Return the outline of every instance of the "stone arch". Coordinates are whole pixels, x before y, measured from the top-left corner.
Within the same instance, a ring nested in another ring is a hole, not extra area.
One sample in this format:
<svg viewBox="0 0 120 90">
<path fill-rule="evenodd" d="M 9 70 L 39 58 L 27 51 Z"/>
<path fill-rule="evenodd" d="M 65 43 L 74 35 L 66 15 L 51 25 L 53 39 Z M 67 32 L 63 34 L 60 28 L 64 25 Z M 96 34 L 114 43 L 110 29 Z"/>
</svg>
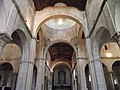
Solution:
<svg viewBox="0 0 120 90">
<path fill-rule="evenodd" d="M 5 62 L 1 64 L 0 65 L 0 79 L 1 77 L 0 83 L 0 87 L 5 87 L 7 90 L 7 88 L 10 89 L 12 88 L 12 84 L 13 76 L 12 78 L 13 74 L 13 68 L 12 64 L 8 63 L 10 62 Z"/>
<path fill-rule="evenodd" d="M 70 86 L 65 88 L 64 86 L 61 87 L 67 89 L 72 87 L 72 80 L 71 82 L 72 78 L 72 70 L 70 70 L 69 66 L 67 64 L 63 63 L 60 64 L 58 64 L 54 67 L 53 74 L 53 81 L 52 85 L 54 89 L 57 88 L 61 88 L 59 87 L 55 87 L 58 85 L 63 85 L 62 83 L 59 83 L 60 77 L 59 76 L 59 72 L 60 70 L 64 70 L 66 73 L 65 77 L 64 80 L 65 78 L 65 83 L 63 84 L 68 86 Z M 62 78 L 61 80 L 63 80 Z"/>
<path fill-rule="evenodd" d="M 97 31 L 95 35 L 93 40 L 92 51 L 94 63 L 95 77 L 96 75 L 95 81 L 97 85 L 97 88 L 101 88 L 102 90 L 102 88 L 107 89 L 105 79 L 104 72 L 101 60 L 100 53 L 100 49 L 103 44 L 109 41 L 107 40 L 110 40 L 110 34 L 108 30 L 104 27 L 100 27 Z M 102 82 L 101 80 L 102 78 Z M 103 87 L 102 85 L 103 83 Z"/>
<path fill-rule="evenodd" d="M 42 51 L 42 49 L 44 46 L 44 41 L 43 32 L 41 28 L 40 28 L 37 34 L 37 38 L 36 36 L 37 40 L 38 43 L 36 45 L 37 49 L 36 47 L 36 52 L 37 52 L 39 53 L 36 53 L 36 58 L 39 58 L 40 57 L 40 53 L 42 53 L 39 51 Z"/>
<path fill-rule="evenodd" d="M 12 43 L 8 43 L 8 45 L 7 43 L 3 50 L 1 57 L 2 58 L 2 62 L 0 63 L 9 62 L 13 67 L 13 72 L 17 72 L 18 70 L 18 66 L 15 65 L 17 64 L 13 62 L 10 60 L 14 60 L 19 62 L 19 60 L 21 56 L 21 48 L 16 44 Z M 15 52 L 16 50 L 16 54 Z"/>
<path fill-rule="evenodd" d="M 120 89 L 119 85 L 120 81 L 120 74 L 119 76 L 120 70 L 120 61 L 115 61 L 112 66 L 113 73 L 112 71 L 112 73 L 113 77 L 112 75 L 113 78 L 115 90 L 119 90 Z"/>
<path fill-rule="evenodd" d="M 51 70 L 52 72 L 54 68 L 58 65 L 63 64 L 69 67 L 70 70 L 71 68 L 71 67 L 68 63 L 63 61 L 60 61 L 56 63 L 52 66 Z"/>
<path fill-rule="evenodd" d="M 64 43 L 70 45 L 73 49 L 75 53 L 76 51 L 76 49 L 74 45 L 73 45 L 69 42 L 65 40 L 56 40 L 52 42 L 45 48 L 44 58 L 45 58 L 48 50 L 51 46 L 57 43 Z"/>
<path fill-rule="evenodd" d="M 28 59 L 28 46 L 29 48 L 28 43 L 27 37 L 23 31 L 19 29 L 18 29 L 14 31 L 11 36 L 12 37 L 14 42 L 19 46 L 20 46 L 22 54 L 22 59 L 24 54 L 25 55 L 26 55 Z"/>
<path fill-rule="evenodd" d="M 61 17 L 70 19 L 78 23 L 83 29 L 83 30 L 87 30 L 85 29 L 86 26 L 84 22 L 85 22 L 85 19 L 83 19 L 84 12 L 82 12 L 80 16 L 78 9 L 71 7 L 65 8 L 65 10 L 62 8 L 55 8 L 57 9 L 48 7 L 44 9 L 43 10 L 43 15 L 37 17 L 36 19 L 38 20 L 35 24 L 34 29 L 36 31 L 33 31 L 33 36 L 36 36 L 36 34 L 38 31 L 42 23 L 43 23 L 53 18 L 58 17 L 58 18 Z M 62 10 L 63 13 L 62 14 L 60 13 Z M 75 12 L 77 13 L 73 13 L 73 11 Z M 71 10 L 68 12 L 66 11 Z M 48 12 L 50 13 L 45 13 Z M 89 31 L 85 31 L 87 32 Z M 39 17 L 39 20 L 38 19 Z"/>
<path fill-rule="evenodd" d="M 20 63 L 19 67 L 17 80 L 16 89 L 24 88 L 25 90 L 25 84 L 27 80 L 28 65 L 29 55 L 30 51 L 29 53 L 29 44 L 27 36 L 22 30 L 18 29 L 14 31 L 11 36 L 12 37 L 14 42 L 19 46 L 20 46 L 22 55 L 21 56 Z"/>
<path fill-rule="evenodd" d="M 13 71 L 14 69 L 14 67 L 11 63 L 7 62 L 4 62 L 0 63 L 0 65 L 2 65 L 6 64 L 10 65 L 10 67 Z"/>
<path fill-rule="evenodd" d="M 96 52 L 100 53 L 100 49 L 104 43 L 109 42 L 111 37 L 111 36 L 108 30 L 104 27 L 100 27 L 97 31 L 94 37 L 93 46 L 93 48 L 98 48 L 98 51 Z M 95 49 L 94 51 L 96 51 Z"/>
<path fill-rule="evenodd" d="M 119 58 L 120 54 L 120 52 L 118 44 L 115 42 L 107 42 L 106 44 L 105 42 L 100 51 L 100 54 L 103 59 L 102 61 L 104 64 L 109 66 L 109 71 L 112 71 L 112 66 L 115 61 L 119 61 L 115 59 Z M 106 59 L 106 57 L 111 59 L 111 61 L 105 60 L 104 61 L 104 56 Z M 107 55 L 107 53 L 111 54 L 112 55 Z M 113 58 L 114 59 L 111 58 L 112 56 Z M 108 64 L 108 62 L 109 62 L 109 63 Z"/>
</svg>

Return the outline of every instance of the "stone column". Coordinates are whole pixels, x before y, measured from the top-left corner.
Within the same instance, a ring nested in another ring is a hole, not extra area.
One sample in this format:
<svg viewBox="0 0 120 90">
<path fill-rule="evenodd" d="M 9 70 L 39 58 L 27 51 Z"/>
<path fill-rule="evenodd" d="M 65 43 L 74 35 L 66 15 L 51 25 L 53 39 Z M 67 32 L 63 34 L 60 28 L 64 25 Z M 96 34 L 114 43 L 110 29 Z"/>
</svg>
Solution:
<svg viewBox="0 0 120 90">
<path fill-rule="evenodd" d="M 13 74 L 12 87 L 12 89 L 10 90 L 15 90 L 16 86 L 17 77 L 17 73 L 15 71 Z"/>
<path fill-rule="evenodd" d="M 7 85 L 6 86 L 11 88 L 12 87 L 12 83 L 13 75 L 12 71 L 10 71 L 8 76 Z"/>
<path fill-rule="evenodd" d="M 100 60 L 101 59 L 96 58 L 94 59 L 95 61 L 94 60 L 95 68 L 96 76 L 97 82 L 98 90 L 107 90 L 106 85 L 105 78 L 103 70 L 102 63 Z M 94 57 L 95 57 L 95 56 L 94 55 Z"/>
<path fill-rule="evenodd" d="M 82 68 L 82 62 L 80 61 L 83 61 L 79 58 L 77 58 L 77 62 L 78 76 L 78 84 L 81 84 L 79 85 L 78 86 L 78 90 L 87 90 L 86 82 L 85 71 L 83 66 Z"/>
<path fill-rule="evenodd" d="M 101 60 L 99 51 L 99 47 L 98 42 L 94 42 L 93 53 L 93 57 L 94 61 L 93 59 L 94 66 L 95 70 L 94 68 L 96 76 L 97 77 L 95 77 L 97 81 L 96 84 L 97 82 L 97 87 L 98 89 L 96 90 L 107 90 L 105 79 L 103 68 Z M 97 40 L 96 39 L 96 41 L 97 41 Z"/>
<path fill-rule="evenodd" d="M 81 81 L 80 76 L 81 78 L 80 72 L 79 61 L 80 60 L 76 59 L 77 63 L 76 67 L 77 69 L 77 77 L 78 75 L 77 80 L 78 78 L 77 83 L 77 89 L 80 90 L 81 89 L 82 90 L 81 87 Z"/>
<path fill-rule="evenodd" d="M 77 54 L 76 52 L 77 56 L 76 60 L 77 58 L 77 63 L 78 75 L 79 75 L 78 78 L 78 83 L 81 85 L 78 85 L 78 90 L 87 90 L 86 81 L 85 72 L 84 68 L 85 70 L 85 66 L 84 65 L 82 56 L 83 54 L 82 55 L 82 51 L 80 47 L 80 45 L 78 49 L 77 50 Z"/>
<path fill-rule="evenodd" d="M 34 38 L 32 38 L 30 44 L 29 53 L 28 57 L 27 55 L 24 55 L 25 53 L 23 55 L 22 57 L 25 59 L 22 59 L 19 71 L 18 77 L 16 90 L 31 90 L 32 86 L 33 71 L 34 67 L 35 54 L 36 48 L 36 39 Z M 27 60 L 23 60 L 26 59 L 27 56 L 28 58 Z"/>
<path fill-rule="evenodd" d="M 27 79 L 29 75 L 28 74 L 28 69 L 29 63 L 32 63 L 30 62 L 29 61 L 29 51 L 30 53 L 28 43 L 21 43 L 23 44 L 22 47 L 22 55 L 19 67 L 19 69 L 17 81 L 16 90 L 26 90 L 27 85 L 26 87 L 27 83 Z"/>
<path fill-rule="evenodd" d="M 28 66 L 29 62 L 28 61 L 23 59 L 20 64 L 19 69 L 17 81 L 16 90 L 26 90 L 26 86 L 27 78 L 29 75 L 27 74 L 28 72 L 27 73 L 28 69 Z M 28 57 L 27 55 L 26 57 Z"/>
<path fill-rule="evenodd" d="M 93 58 L 92 51 L 90 38 L 87 38 L 86 41 L 86 46 L 88 54 L 88 58 L 89 62 L 88 67 L 89 65 L 89 72 L 91 76 L 91 90 L 99 90 L 97 83 L 97 81 L 95 69 Z M 101 90 L 102 90 L 102 89 L 101 88 Z"/>
<path fill-rule="evenodd" d="M 39 65 L 38 69 L 37 76 L 36 89 L 34 90 L 44 90 L 44 81 L 45 67 L 45 61 L 43 53 L 44 52 L 42 48 L 42 52 L 40 57 L 41 57 L 39 60 Z"/>
<path fill-rule="evenodd" d="M 10 38 L 4 33 L 0 33 L 0 57 L 1 57 L 3 49 L 6 44 L 6 43 L 10 42 Z"/>
<path fill-rule="evenodd" d="M 32 83 L 33 73 L 34 67 L 34 63 L 36 52 L 36 39 L 34 38 L 32 38 L 30 45 L 30 49 L 29 58 L 28 62 L 29 60 L 28 67 L 27 75 L 26 80 L 27 78 L 26 85 L 26 90 L 31 90 L 32 88 Z"/>
<path fill-rule="evenodd" d="M 115 90 L 113 79 L 112 73 L 114 73 L 112 71 L 108 71 L 108 73 L 110 78 L 109 82 L 110 80 L 110 84 L 111 90 Z"/>
</svg>

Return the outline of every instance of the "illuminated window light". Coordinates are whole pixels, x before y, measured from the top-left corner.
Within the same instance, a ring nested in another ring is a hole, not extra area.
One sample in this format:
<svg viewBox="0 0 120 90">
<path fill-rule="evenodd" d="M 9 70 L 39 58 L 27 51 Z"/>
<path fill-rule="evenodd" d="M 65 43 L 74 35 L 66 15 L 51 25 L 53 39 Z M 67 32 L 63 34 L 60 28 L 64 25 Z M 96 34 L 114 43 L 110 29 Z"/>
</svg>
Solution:
<svg viewBox="0 0 120 90">
<path fill-rule="evenodd" d="M 104 45 L 105 50 L 108 50 L 108 46 L 106 45 Z"/>
<path fill-rule="evenodd" d="M 118 85 L 118 80 L 116 78 L 114 81 L 115 86 L 117 83 Z"/>
<path fill-rule="evenodd" d="M 106 53 L 106 55 L 108 58 L 112 57 L 112 54 L 110 53 Z"/>
<path fill-rule="evenodd" d="M 59 18 L 58 21 L 58 25 L 63 25 L 63 22 L 62 18 Z"/>
<path fill-rule="evenodd" d="M 91 76 L 89 74 L 89 81 L 91 81 Z"/>
<path fill-rule="evenodd" d="M 6 58 L 3 58 L 3 60 L 6 60 Z"/>
</svg>

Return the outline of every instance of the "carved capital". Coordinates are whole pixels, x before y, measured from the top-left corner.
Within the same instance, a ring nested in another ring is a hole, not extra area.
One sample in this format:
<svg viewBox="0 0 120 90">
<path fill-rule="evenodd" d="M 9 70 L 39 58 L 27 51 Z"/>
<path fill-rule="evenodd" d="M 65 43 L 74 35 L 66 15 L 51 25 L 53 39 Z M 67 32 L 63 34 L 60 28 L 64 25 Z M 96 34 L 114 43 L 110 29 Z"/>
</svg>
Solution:
<svg viewBox="0 0 120 90">
<path fill-rule="evenodd" d="M 4 33 L 0 33 L 0 45 L 4 45 L 9 42 L 10 42 L 10 38 Z"/>
</svg>

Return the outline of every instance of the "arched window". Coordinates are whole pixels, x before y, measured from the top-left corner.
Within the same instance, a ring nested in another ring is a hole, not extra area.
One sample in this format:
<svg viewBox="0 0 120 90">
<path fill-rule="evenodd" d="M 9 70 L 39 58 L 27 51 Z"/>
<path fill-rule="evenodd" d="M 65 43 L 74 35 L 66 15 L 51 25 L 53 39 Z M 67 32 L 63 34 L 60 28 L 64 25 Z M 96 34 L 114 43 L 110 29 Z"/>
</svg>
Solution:
<svg viewBox="0 0 120 90">
<path fill-rule="evenodd" d="M 60 70 L 58 73 L 58 84 L 66 84 L 66 72 L 64 70 Z"/>
</svg>

